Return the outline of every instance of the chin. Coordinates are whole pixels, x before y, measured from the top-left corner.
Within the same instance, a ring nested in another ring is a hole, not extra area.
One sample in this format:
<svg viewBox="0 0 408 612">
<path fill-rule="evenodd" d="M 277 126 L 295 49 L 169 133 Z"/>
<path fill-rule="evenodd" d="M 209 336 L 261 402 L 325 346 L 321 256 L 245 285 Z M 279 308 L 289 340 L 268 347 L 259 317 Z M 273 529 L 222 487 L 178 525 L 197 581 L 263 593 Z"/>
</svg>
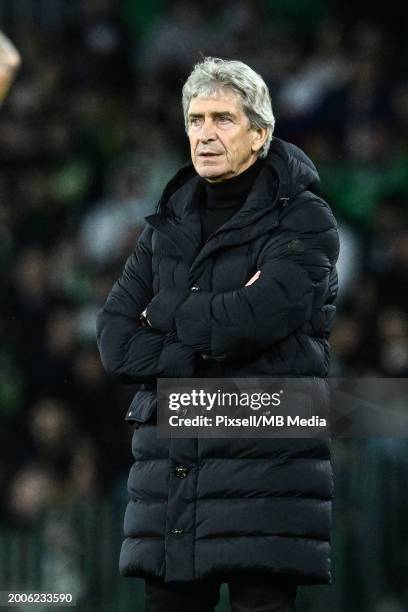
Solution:
<svg viewBox="0 0 408 612">
<path fill-rule="evenodd" d="M 199 166 L 195 168 L 197 173 L 200 177 L 212 180 L 222 179 L 228 173 L 228 169 L 216 167 L 204 166 Z"/>
</svg>

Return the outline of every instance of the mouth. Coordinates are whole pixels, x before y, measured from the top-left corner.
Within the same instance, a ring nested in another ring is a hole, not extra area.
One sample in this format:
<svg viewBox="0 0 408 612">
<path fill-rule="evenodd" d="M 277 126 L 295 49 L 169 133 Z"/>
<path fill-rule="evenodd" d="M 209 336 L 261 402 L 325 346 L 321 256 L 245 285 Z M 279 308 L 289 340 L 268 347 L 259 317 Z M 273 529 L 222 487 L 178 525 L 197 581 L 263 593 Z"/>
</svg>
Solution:
<svg viewBox="0 0 408 612">
<path fill-rule="evenodd" d="M 221 153 L 207 152 L 200 152 L 202 153 L 198 153 L 198 157 L 203 158 L 212 158 L 217 157 L 221 155 Z"/>
</svg>

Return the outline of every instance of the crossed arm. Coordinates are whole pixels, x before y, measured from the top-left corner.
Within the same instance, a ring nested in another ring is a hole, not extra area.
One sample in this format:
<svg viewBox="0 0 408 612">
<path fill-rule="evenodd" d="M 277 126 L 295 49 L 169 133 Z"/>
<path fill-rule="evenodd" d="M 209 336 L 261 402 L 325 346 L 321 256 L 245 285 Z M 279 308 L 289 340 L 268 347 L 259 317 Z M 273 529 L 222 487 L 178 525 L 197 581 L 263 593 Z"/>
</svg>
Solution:
<svg viewBox="0 0 408 612">
<path fill-rule="evenodd" d="M 192 292 L 186 289 L 163 289 L 154 297 L 152 293 L 151 250 L 150 230 L 144 230 L 135 251 L 128 261 L 121 277 L 112 289 L 104 308 L 98 317 L 97 330 L 98 345 L 105 368 L 125 381 L 142 382 L 159 376 L 174 377 L 193 376 L 195 363 L 200 353 L 217 360 L 230 360 L 252 356 L 280 341 L 300 327 L 311 317 L 313 312 L 324 304 L 327 294 L 330 272 L 338 255 L 338 238 L 334 220 L 321 203 L 309 206 L 309 219 L 306 223 L 302 212 L 302 232 L 296 229 L 299 225 L 296 211 L 265 248 L 260 257 L 259 269 L 242 289 L 218 293 L 207 291 Z M 138 318 L 146 306 L 151 328 L 142 327 Z M 295 240 L 297 249 L 289 249 Z"/>
<path fill-rule="evenodd" d="M 192 348 L 184 345 L 178 340 L 173 332 L 164 333 L 143 327 L 140 322 L 140 315 L 153 296 L 152 286 L 151 245 L 151 229 L 145 228 L 132 255 L 128 258 L 121 276 L 114 285 L 104 305 L 97 318 L 96 330 L 97 342 L 103 365 L 108 373 L 126 383 L 139 383 L 154 382 L 157 377 L 189 377 L 193 375 L 196 355 Z"/>
<path fill-rule="evenodd" d="M 330 274 L 338 256 L 338 236 L 334 219 L 327 207 L 318 200 L 307 204 L 308 215 L 299 207 L 291 212 L 275 234 L 271 237 L 259 258 L 259 269 L 242 289 L 218 293 L 207 291 L 186 292 L 182 289 L 163 289 L 155 296 L 147 307 L 147 314 L 153 328 L 164 332 L 173 330 L 184 344 L 216 360 L 231 360 L 254 356 L 279 342 L 302 326 L 325 302 L 328 296 Z"/>
</svg>

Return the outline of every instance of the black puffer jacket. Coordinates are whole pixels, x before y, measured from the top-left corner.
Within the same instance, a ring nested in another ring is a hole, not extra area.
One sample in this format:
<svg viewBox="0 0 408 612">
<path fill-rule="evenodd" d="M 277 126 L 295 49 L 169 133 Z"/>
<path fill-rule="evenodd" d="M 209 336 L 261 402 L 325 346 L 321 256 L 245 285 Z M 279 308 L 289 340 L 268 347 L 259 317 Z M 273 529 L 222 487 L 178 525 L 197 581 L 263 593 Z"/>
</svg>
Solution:
<svg viewBox="0 0 408 612">
<path fill-rule="evenodd" d="M 162 213 L 146 217 L 147 224 L 119 280 L 115 284 L 97 321 L 98 344 L 105 369 L 125 382 L 145 383 L 135 396 L 126 418 L 143 424 L 133 432 L 133 462 L 128 483 L 130 498 L 125 517 L 125 537 L 120 556 L 120 572 L 127 576 L 163 576 L 166 582 L 195 580 L 211 576 L 223 578 L 235 572 L 271 572 L 294 577 L 300 584 L 330 582 L 330 520 L 332 481 L 329 446 L 325 440 L 295 439 L 157 439 L 154 419 L 156 396 L 154 388 L 157 377 L 214 377 L 327 376 L 329 360 L 328 337 L 335 309 L 332 304 L 338 288 L 335 267 L 339 249 L 336 222 L 327 204 L 316 194 L 319 184 L 318 173 L 309 158 L 295 146 L 274 137 L 266 162 L 242 208 L 202 245 L 196 194 L 200 181 L 191 165 L 182 169 L 166 187 L 161 201 Z M 139 314 L 146 308 L 154 330 L 139 326 Z M 258 269 L 261 277 L 249 287 L 243 286 Z"/>
</svg>

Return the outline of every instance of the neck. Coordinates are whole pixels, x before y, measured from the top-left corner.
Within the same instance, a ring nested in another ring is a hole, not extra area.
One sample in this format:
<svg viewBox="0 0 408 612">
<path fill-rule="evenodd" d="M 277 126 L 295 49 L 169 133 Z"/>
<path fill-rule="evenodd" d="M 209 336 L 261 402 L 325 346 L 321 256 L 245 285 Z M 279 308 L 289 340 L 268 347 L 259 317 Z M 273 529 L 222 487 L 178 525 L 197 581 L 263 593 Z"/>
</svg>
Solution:
<svg viewBox="0 0 408 612">
<path fill-rule="evenodd" d="M 246 170 L 230 179 L 218 182 L 211 182 L 206 179 L 201 179 L 205 188 L 207 208 L 213 208 L 233 206 L 239 206 L 245 201 L 258 174 L 263 165 L 263 160 L 257 159 L 255 163 L 248 167 Z"/>
<path fill-rule="evenodd" d="M 219 182 L 210 182 L 202 178 L 201 182 L 203 190 L 203 196 L 200 202 L 201 212 L 202 239 L 205 241 L 221 226 L 225 224 L 234 214 L 236 214 L 247 198 L 255 181 L 257 175 L 263 166 L 263 160 L 258 160 L 240 174 L 230 179 Z"/>
</svg>

